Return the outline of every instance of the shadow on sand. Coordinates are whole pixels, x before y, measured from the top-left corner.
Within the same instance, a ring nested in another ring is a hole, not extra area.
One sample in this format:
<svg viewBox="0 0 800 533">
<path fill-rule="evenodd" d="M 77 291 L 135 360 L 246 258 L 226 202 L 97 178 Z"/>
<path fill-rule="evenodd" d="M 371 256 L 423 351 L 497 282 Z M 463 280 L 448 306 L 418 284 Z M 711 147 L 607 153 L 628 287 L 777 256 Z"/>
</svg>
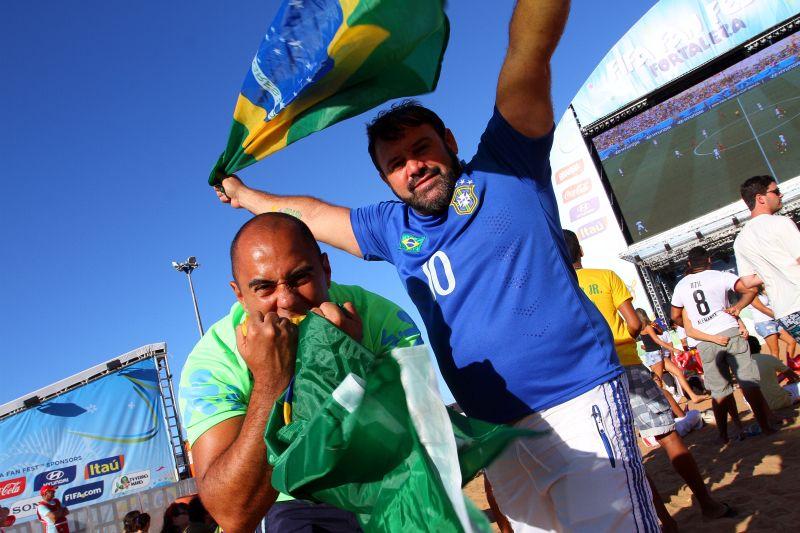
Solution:
<svg viewBox="0 0 800 533">
<path fill-rule="evenodd" d="M 800 508 L 797 497 L 800 486 L 800 422 L 796 421 L 793 425 L 784 428 L 775 435 L 753 437 L 726 445 L 720 444 L 715 425 L 709 425 L 684 437 L 685 442 L 695 458 L 707 484 L 717 500 L 728 503 L 738 511 L 736 518 L 703 521 L 698 505 L 692 505 L 691 493 L 669 464 L 666 455 L 659 450 L 646 450 L 644 460 L 648 472 L 654 480 L 669 510 L 683 532 L 792 531 L 800 525 Z M 800 412 L 796 409 L 782 411 L 777 414 L 799 416 Z M 751 414 L 742 418 L 746 426 L 754 421 Z M 739 397 L 740 413 L 743 405 Z"/>
</svg>

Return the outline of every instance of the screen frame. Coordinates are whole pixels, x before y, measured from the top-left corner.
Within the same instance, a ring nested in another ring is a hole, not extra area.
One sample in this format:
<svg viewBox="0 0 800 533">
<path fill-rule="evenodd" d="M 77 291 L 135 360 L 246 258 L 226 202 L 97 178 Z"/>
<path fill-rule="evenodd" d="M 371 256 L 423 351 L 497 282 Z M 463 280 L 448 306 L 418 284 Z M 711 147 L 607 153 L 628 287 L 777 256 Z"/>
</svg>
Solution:
<svg viewBox="0 0 800 533">
<path fill-rule="evenodd" d="M 657 238 L 668 230 L 662 231 L 644 239 L 635 241 L 630 231 L 629 226 L 594 142 L 594 138 L 641 114 L 698 85 L 717 74 L 739 63 L 773 45 L 790 37 L 800 31 L 800 26 L 796 25 L 792 29 L 770 38 L 765 38 L 788 21 L 784 21 L 764 32 L 749 43 L 743 44 L 714 59 L 659 89 L 645 96 L 646 104 L 634 113 L 626 114 L 624 109 L 618 112 L 604 123 L 602 128 L 593 128 L 590 135 L 585 128 L 581 127 L 581 133 L 588 151 L 593 162 L 627 246 L 637 245 Z M 675 225 L 677 227 L 709 214 L 703 213 L 689 220 Z M 571 104 L 569 107 L 580 127 L 579 119 Z"/>
</svg>

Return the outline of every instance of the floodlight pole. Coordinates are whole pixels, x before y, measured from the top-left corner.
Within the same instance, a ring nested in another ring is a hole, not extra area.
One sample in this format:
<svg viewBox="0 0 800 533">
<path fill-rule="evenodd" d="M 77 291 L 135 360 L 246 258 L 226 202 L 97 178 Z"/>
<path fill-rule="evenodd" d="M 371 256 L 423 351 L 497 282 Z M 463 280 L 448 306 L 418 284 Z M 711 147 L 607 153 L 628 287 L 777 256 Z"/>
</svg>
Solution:
<svg viewBox="0 0 800 533">
<path fill-rule="evenodd" d="M 200 266 L 195 257 L 193 256 L 188 258 L 185 262 L 173 262 L 172 265 L 175 270 L 185 273 L 187 277 L 192 298 L 196 320 L 201 339 L 204 333 L 197 300 L 193 284 L 191 275 L 194 269 L 198 268 Z"/>
</svg>

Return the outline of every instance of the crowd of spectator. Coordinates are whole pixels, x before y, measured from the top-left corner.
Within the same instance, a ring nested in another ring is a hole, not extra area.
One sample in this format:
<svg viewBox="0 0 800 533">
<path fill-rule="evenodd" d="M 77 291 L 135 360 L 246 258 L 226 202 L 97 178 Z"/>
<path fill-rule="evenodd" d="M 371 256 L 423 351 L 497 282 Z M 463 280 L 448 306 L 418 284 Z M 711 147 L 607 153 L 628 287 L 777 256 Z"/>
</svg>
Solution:
<svg viewBox="0 0 800 533">
<path fill-rule="evenodd" d="M 738 83 L 757 74 L 789 57 L 800 55 L 800 37 L 795 36 L 789 40 L 766 49 L 746 59 L 740 63 L 713 76 L 701 83 L 664 102 L 659 104 L 603 133 L 593 139 L 599 153 L 616 145 L 620 145 L 630 138 L 671 118 L 676 118 L 683 112 L 728 89 L 733 91 Z"/>
</svg>

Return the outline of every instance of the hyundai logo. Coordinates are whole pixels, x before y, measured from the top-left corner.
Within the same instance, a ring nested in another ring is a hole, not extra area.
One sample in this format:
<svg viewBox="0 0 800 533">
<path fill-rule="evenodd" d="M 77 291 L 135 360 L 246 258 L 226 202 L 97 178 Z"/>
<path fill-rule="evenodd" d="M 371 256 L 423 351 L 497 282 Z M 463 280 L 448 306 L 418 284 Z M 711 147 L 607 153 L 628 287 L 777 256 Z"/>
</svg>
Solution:
<svg viewBox="0 0 800 533">
<path fill-rule="evenodd" d="M 56 481 L 64 477 L 65 473 L 61 470 L 55 470 L 50 472 L 46 475 L 46 479 L 49 481 Z"/>
</svg>

